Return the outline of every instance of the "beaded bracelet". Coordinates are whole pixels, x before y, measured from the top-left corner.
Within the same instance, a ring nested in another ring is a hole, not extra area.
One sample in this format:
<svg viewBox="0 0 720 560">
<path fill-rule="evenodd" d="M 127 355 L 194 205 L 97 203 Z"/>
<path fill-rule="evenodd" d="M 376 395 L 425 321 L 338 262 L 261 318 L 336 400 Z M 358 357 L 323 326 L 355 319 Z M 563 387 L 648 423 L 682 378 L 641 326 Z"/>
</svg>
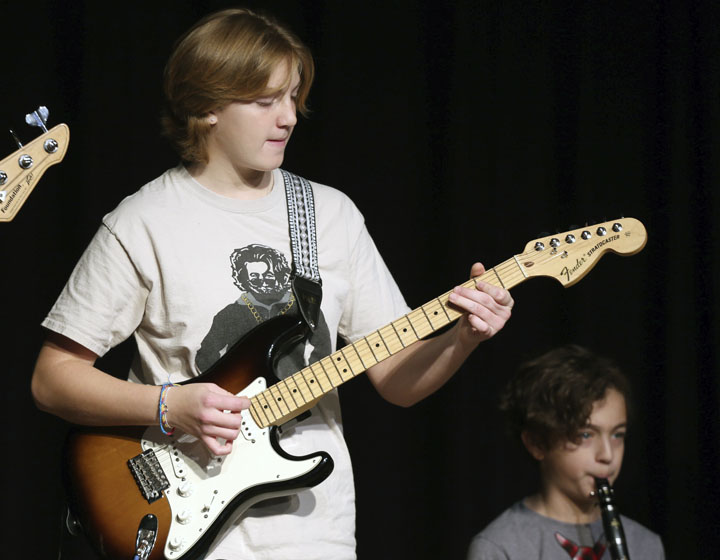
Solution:
<svg viewBox="0 0 720 560">
<path fill-rule="evenodd" d="M 162 385 L 158 405 L 159 423 L 161 431 L 166 435 L 171 435 L 175 432 L 175 427 L 170 426 L 167 420 L 167 405 L 166 400 L 167 390 L 171 387 L 176 386 L 171 381 Z"/>
</svg>

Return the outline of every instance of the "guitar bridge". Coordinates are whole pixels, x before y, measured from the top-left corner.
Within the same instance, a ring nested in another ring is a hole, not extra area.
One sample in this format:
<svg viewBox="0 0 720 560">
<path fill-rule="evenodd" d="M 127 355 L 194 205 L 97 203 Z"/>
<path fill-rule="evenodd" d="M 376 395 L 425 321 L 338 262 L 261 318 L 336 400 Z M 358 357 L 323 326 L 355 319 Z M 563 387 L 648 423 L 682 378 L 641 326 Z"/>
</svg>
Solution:
<svg viewBox="0 0 720 560">
<path fill-rule="evenodd" d="M 127 461 L 128 466 L 137 484 L 139 489 L 149 504 L 161 498 L 164 490 L 171 486 L 153 450 L 149 449 L 134 457 Z"/>
</svg>

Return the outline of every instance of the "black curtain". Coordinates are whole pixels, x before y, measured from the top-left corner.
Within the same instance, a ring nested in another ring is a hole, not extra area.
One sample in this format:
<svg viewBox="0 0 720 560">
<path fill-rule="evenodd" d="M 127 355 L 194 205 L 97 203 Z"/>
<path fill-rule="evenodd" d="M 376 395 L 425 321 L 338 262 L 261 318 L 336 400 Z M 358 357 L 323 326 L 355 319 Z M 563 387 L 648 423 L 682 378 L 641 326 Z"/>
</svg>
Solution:
<svg viewBox="0 0 720 560">
<path fill-rule="evenodd" d="M 520 362 L 566 342 L 580 343 L 617 361 L 633 380 L 634 408 L 623 472 L 616 486 L 619 510 L 661 534 L 670 558 L 710 558 L 718 548 L 719 385 L 718 378 L 718 223 L 719 14 L 713 2 L 327 2 L 253 1 L 244 5 L 265 9 L 292 27 L 313 50 L 319 73 L 311 95 L 312 115 L 297 126 L 284 167 L 347 192 L 364 213 L 369 229 L 412 307 L 420 305 L 464 280 L 476 259 L 491 267 L 518 253 L 539 234 L 629 216 L 644 222 L 649 240 L 643 252 L 625 259 L 608 253 L 580 283 L 566 290 L 552 280 L 534 279 L 515 288 L 515 316 L 499 336 L 482 345 L 447 386 L 415 407 L 400 410 L 381 400 L 362 376 L 341 388 L 347 437 L 356 468 L 359 558 L 463 558 L 471 537 L 508 505 L 534 489 L 534 469 L 517 445 L 506 438 L 496 404 L 499 390 Z M 177 162 L 174 154 L 159 135 L 162 69 L 175 39 L 203 14 L 235 3 L 218 1 L 118 3 L 38 0 L 0 3 L 2 58 L 0 126 L 14 129 L 23 143 L 38 134 L 24 124 L 24 115 L 41 104 L 50 107 L 50 126 L 65 121 L 72 131 L 65 161 L 49 169 L 14 221 L 0 224 L 2 361 L 4 388 L 3 556 L 30 558 L 56 558 L 62 491 L 58 468 L 66 424 L 34 409 L 29 392 L 30 376 L 43 334 L 39 326 L 103 216 L 123 198 Z M 123 345 L 101 361 L 104 368 L 122 375 L 132 346 Z M 0 133 L 0 158 L 17 149 L 10 135 Z"/>
</svg>

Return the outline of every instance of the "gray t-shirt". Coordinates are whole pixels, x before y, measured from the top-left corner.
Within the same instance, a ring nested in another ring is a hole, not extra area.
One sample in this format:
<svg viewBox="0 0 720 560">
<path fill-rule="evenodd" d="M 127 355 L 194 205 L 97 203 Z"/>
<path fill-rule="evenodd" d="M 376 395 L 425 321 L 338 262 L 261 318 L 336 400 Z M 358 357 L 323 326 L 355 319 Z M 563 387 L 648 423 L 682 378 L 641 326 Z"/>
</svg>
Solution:
<svg viewBox="0 0 720 560">
<path fill-rule="evenodd" d="M 606 560 L 611 558 L 605 538 L 601 518 L 590 524 L 575 524 L 561 522 L 537 513 L 525 506 L 520 500 L 504 512 L 471 540 L 467 560 L 510 560 L 551 559 L 564 560 L 571 558 Z M 621 516 L 623 527 L 627 542 L 629 556 L 634 560 L 664 560 L 664 551 L 660 537 L 631 519 Z"/>
</svg>

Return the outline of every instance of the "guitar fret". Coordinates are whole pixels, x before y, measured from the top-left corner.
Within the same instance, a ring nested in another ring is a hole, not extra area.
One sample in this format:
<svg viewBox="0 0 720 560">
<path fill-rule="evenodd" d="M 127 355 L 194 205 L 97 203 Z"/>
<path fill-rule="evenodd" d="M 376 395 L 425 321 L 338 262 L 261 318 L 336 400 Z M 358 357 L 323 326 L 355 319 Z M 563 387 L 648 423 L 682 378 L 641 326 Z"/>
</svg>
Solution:
<svg viewBox="0 0 720 560">
<path fill-rule="evenodd" d="M 321 362 L 315 362 L 317 363 L 310 366 L 310 367 L 317 380 L 320 387 L 324 394 L 329 392 L 335 387 L 326 371 Z M 313 369 L 313 365 L 318 365 L 321 369 L 323 376 L 318 376 L 318 373 Z M 323 383 L 323 379 L 329 387 L 327 388 Z"/>
<path fill-rule="evenodd" d="M 517 282 L 514 285 L 528 278 L 527 274 L 524 269 L 518 261 L 517 255 L 514 255 L 512 259 L 513 263 L 517 265 L 517 267 L 521 273 L 522 274 L 522 278 Z M 507 263 L 511 262 L 509 259 Z"/>
<path fill-rule="evenodd" d="M 419 339 L 412 326 L 407 316 L 405 316 L 393 322 L 393 326 L 404 348 L 415 342 Z"/>
<path fill-rule="evenodd" d="M 251 413 L 256 424 L 261 425 L 269 425 L 269 420 L 262 407 L 258 398 L 256 397 L 251 399 Z"/>
<path fill-rule="evenodd" d="M 342 378 L 339 374 L 333 360 L 333 356 L 331 355 L 321 359 L 318 363 L 321 364 L 320 365 L 332 387 L 335 388 L 343 382 Z"/>
<path fill-rule="evenodd" d="M 421 308 L 415 310 L 406 315 L 414 331 L 417 338 L 421 339 L 435 331 L 424 310 Z"/>
<path fill-rule="evenodd" d="M 295 408 L 300 408 L 304 403 L 305 405 L 304 398 L 302 403 L 298 403 L 296 396 L 302 399 L 302 395 L 298 393 L 297 386 L 291 387 L 289 382 L 293 382 L 291 378 L 284 378 L 283 383 L 287 389 L 289 394 L 293 401 Z"/>
<path fill-rule="evenodd" d="M 305 373 L 310 368 L 305 368 L 293 376 L 292 376 L 296 384 L 300 389 L 303 394 L 309 393 L 311 397 L 309 400 L 315 400 L 315 394 L 312 387 L 317 383 L 308 383 Z M 306 401 L 308 400 L 306 396 Z"/>
<path fill-rule="evenodd" d="M 292 407 L 294 399 L 285 380 L 281 380 L 273 386 L 277 388 L 280 395 L 281 401 L 285 406 L 290 413 L 298 406 Z"/>
<path fill-rule="evenodd" d="M 355 373 L 351 365 L 348 361 L 344 353 L 344 348 L 335 352 L 331 357 L 334 358 L 333 363 L 336 370 L 341 381 L 338 384 L 338 386 L 347 381 L 355 377 Z"/>
<path fill-rule="evenodd" d="M 377 364 L 379 361 L 368 340 L 367 337 L 354 342 L 353 346 L 360 357 L 366 370 L 373 365 Z M 365 350 L 361 353 L 360 346 L 364 343 Z M 365 359 L 361 358 L 365 354 Z"/>
<path fill-rule="evenodd" d="M 365 337 L 365 339 L 370 347 L 376 360 L 379 362 L 385 359 L 392 354 L 384 339 L 378 330 Z"/>
<path fill-rule="evenodd" d="M 391 323 L 390 327 L 391 326 L 396 336 L 398 341 L 403 348 L 406 346 L 403 342 L 397 329 L 394 323 Z"/>
<path fill-rule="evenodd" d="M 291 411 L 288 406 L 285 402 L 282 394 L 278 386 L 280 384 L 274 384 L 266 390 L 269 391 L 272 396 L 273 401 L 277 406 L 280 412 L 280 416 L 284 416 Z M 285 410 L 282 410 L 284 406 Z"/>
<path fill-rule="evenodd" d="M 298 397 L 303 401 L 303 405 L 315 399 L 314 398 L 312 392 L 305 386 L 301 384 L 304 380 L 301 374 L 296 374 L 289 377 L 286 381 L 291 382 L 294 388 L 293 390 Z"/>
<path fill-rule="evenodd" d="M 496 269 L 497 268 L 493 268 L 491 269 L 490 269 L 495 275 L 500 286 L 505 289 L 505 285 L 499 275 Z"/>
<path fill-rule="evenodd" d="M 426 311 L 424 306 L 420 307 L 420 309 L 422 312 L 430 327 L 431 331 L 435 331 L 436 329 Z"/>
<path fill-rule="evenodd" d="M 350 375 L 346 378 L 344 374 L 347 374 L 348 370 L 347 363 L 345 363 L 343 356 L 341 352 L 336 352 L 330 356 L 333 367 L 337 373 L 341 381 L 341 382 L 336 385 L 337 386 L 353 377 Z"/>
<path fill-rule="evenodd" d="M 355 356 L 355 358 L 350 358 L 351 361 L 356 363 L 356 367 L 350 366 L 353 371 L 354 375 L 358 375 L 360 373 L 367 370 L 369 366 L 366 365 L 355 344 L 351 344 L 347 346 L 342 350 L 350 353 L 351 349 Z M 357 362 L 359 362 L 359 367 L 357 367 Z"/>
<path fill-rule="evenodd" d="M 279 412 L 279 408 L 276 412 L 272 399 L 268 400 L 268 391 L 267 389 L 259 393 L 257 397 L 261 402 L 263 410 L 268 420 L 268 425 L 272 424 L 275 421 L 282 415 Z"/>
<path fill-rule="evenodd" d="M 362 360 L 353 345 L 347 345 L 340 350 L 344 358 L 350 369 L 352 376 L 354 377 L 361 373 L 366 369 L 363 364 Z"/>
<path fill-rule="evenodd" d="M 408 313 L 405 317 L 409 324 L 417 339 L 423 338 L 419 333 L 422 332 L 420 325 L 416 324 L 418 317 L 422 317 L 422 315 L 416 311 Z"/>
<path fill-rule="evenodd" d="M 300 372 L 302 375 L 302 379 L 308 387 L 313 397 L 313 398 L 317 398 L 315 389 L 319 390 L 320 396 L 324 394 L 321 386 L 314 373 L 310 367 L 306 367 Z M 311 378 L 308 382 L 308 372 Z"/>
<path fill-rule="evenodd" d="M 436 330 L 447 325 L 450 319 L 444 306 L 439 298 L 436 298 L 424 306 L 423 309 L 434 329 Z"/>
<path fill-rule="evenodd" d="M 380 336 L 388 351 L 389 355 L 393 355 L 403 349 L 404 346 L 393 324 L 391 324 L 378 330 Z"/>
</svg>

